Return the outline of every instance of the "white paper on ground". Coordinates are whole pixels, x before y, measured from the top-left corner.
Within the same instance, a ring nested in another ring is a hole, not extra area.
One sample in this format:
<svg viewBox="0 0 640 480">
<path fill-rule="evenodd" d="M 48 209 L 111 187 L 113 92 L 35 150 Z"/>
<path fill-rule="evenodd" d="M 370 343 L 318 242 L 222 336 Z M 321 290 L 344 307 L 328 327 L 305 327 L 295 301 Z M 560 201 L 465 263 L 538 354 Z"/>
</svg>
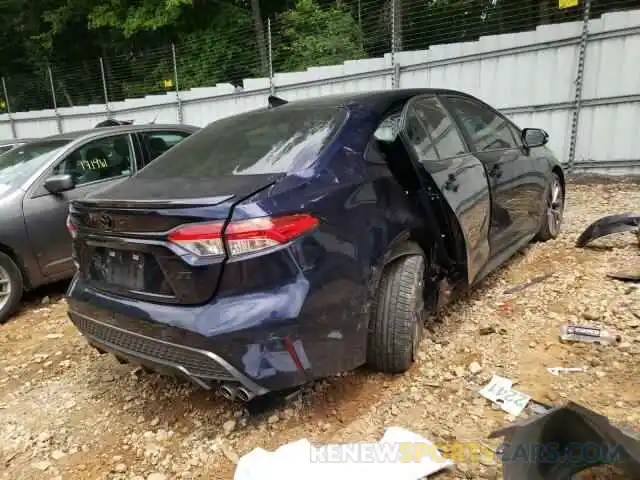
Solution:
<svg viewBox="0 0 640 480">
<path fill-rule="evenodd" d="M 352 480 L 359 477 L 369 480 L 417 480 L 453 466 L 453 462 L 441 456 L 432 442 L 419 435 L 399 427 L 392 427 L 387 429 L 383 437 L 379 442 L 350 444 L 332 444 L 315 447 L 305 439 L 282 446 L 273 452 L 258 448 L 243 456 L 238 463 L 233 480 Z"/>
<path fill-rule="evenodd" d="M 478 392 L 479 394 L 493 402 L 498 403 L 501 395 L 510 390 L 511 390 L 513 383 L 512 381 L 506 378 L 495 375 L 493 375 L 489 383 Z"/>
<path fill-rule="evenodd" d="M 500 406 L 502 410 L 516 417 L 520 415 L 531 399 L 531 397 L 521 392 L 512 389 L 513 382 L 506 378 L 494 375 L 489 383 L 478 392 L 479 394 Z"/>
</svg>

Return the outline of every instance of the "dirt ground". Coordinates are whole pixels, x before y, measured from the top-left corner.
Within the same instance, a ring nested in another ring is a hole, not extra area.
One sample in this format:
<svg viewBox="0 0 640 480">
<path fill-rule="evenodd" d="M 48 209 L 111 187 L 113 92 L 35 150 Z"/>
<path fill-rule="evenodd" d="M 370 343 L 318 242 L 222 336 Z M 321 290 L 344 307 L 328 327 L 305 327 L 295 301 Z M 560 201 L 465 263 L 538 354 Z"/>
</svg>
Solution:
<svg viewBox="0 0 640 480">
<path fill-rule="evenodd" d="M 640 186 L 616 184 L 604 186 L 574 185 L 570 186 L 563 234 L 557 241 L 533 245 L 485 281 L 473 294 L 449 307 L 426 332 L 419 363 L 408 373 L 394 378 L 362 370 L 314 384 L 293 400 L 261 413 L 248 414 L 244 407 L 170 379 L 147 374 L 90 349 L 65 316 L 64 285 L 31 294 L 20 314 L 0 329 L 0 479 L 231 479 L 238 457 L 259 446 L 269 450 L 304 437 L 315 443 L 378 440 L 388 426 L 402 426 L 440 443 L 477 442 L 498 445 L 485 437 L 493 430 L 513 420 L 476 393 L 495 373 L 517 381 L 516 388 L 542 402 L 559 403 L 571 399 L 610 417 L 613 421 L 640 427 L 640 287 L 606 278 L 606 273 L 640 266 L 640 250 L 633 234 L 619 234 L 597 241 L 594 248 L 578 249 L 572 245 L 580 232 L 592 221 L 607 214 L 639 210 Z M 558 327 L 569 322 L 596 324 L 619 331 L 623 338 L 618 347 L 559 343 Z M 501 465 L 469 459 L 438 478 L 501 479 Z M 586 372 L 551 375 L 545 367 L 587 367 Z M 545 274 L 551 276 L 514 294 L 507 290 Z"/>
</svg>

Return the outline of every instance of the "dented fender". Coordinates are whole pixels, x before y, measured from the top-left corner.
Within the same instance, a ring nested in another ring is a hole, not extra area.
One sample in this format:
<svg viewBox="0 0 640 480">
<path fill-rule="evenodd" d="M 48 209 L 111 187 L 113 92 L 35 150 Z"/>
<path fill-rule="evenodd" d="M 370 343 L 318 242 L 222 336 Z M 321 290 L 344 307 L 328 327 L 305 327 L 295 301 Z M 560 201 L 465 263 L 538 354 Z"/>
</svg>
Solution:
<svg viewBox="0 0 640 480">
<path fill-rule="evenodd" d="M 576 242 L 576 247 L 581 248 L 596 239 L 616 233 L 640 231 L 640 214 L 625 213 L 606 216 L 599 219 L 589 225 L 578 238 Z"/>
</svg>

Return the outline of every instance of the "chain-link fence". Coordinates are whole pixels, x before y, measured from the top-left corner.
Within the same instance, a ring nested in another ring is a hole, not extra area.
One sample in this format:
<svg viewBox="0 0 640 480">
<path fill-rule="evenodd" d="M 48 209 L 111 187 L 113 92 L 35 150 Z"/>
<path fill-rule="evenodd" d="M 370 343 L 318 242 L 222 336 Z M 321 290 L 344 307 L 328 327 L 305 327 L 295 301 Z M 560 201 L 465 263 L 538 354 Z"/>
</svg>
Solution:
<svg viewBox="0 0 640 480">
<path fill-rule="evenodd" d="M 191 33 L 180 39 L 153 49 L 138 50 L 134 46 L 119 55 L 85 59 L 81 64 L 69 65 L 62 59 L 51 59 L 49 63 L 35 68 L 30 75 L 3 77 L 0 95 L 0 113 L 18 112 L 105 103 L 109 112 L 109 103 L 156 94 L 175 93 L 178 103 L 182 92 L 194 88 L 210 87 L 227 82 L 241 90 L 244 79 L 267 77 L 272 88 L 278 88 L 273 79 L 278 73 L 302 71 L 310 67 L 340 64 L 344 61 L 378 57 L 391 53 L 391 58 L 400 52 L 425 50 L 435 45 L 475 41 L 481 37 L 529 31 L 546 24 L 595 19 L 608 12 L 640 8 L 640 0 L 460 0 L 438 1 L 414 0 L 354 0 L 332 1 L 296 0 L 290 9 L 261 21 L 253 19 L 250 12 L 219 29 L 219 34 Z"/>
</svg>

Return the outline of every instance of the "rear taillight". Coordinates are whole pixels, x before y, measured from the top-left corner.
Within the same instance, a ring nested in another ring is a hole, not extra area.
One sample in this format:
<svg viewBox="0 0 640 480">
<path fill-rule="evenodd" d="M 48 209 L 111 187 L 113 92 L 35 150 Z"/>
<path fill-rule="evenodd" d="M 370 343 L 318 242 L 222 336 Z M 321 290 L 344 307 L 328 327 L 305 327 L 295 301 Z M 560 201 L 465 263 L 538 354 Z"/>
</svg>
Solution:
<svg viewBox="0 0 640 480">
<path fill-rule="evenodd" d="M 72 238 L 75 238 L 77 231 L 77 229 L 75 225 L 72 220 L 71 215 L 68 215 L 66 221 L 66 225 L 68 230 L 71 235 Z"/>
<path fill-rule="evenodd" d="M 231 256 L 235 256 L 258 251 L 288 242 L 317 226 L 319 222 L 317 218 L 307 214 L 296 214 L 279 217 L 263 217 L 230 222 L 226 228 L 224 236 Z M 170 233 L 168 238 L 172 242 L 199 256 L 210 257 L 221 256 L 225 254 L 222 232 L 224 221 L 182 227 Z"/>
</svg>

